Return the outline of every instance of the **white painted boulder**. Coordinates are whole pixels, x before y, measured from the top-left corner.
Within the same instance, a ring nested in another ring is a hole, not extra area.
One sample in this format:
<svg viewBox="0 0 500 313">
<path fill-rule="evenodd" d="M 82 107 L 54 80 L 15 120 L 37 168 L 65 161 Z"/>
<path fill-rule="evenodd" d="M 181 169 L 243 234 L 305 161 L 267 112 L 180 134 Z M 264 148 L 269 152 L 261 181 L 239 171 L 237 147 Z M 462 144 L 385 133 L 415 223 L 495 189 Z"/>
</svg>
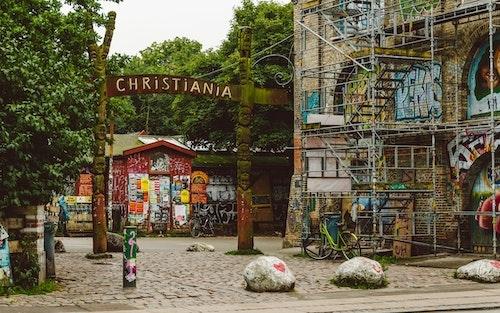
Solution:
<svg viewBox="0 0 500 313">
<path fill-rule="evenodd" d="M 209 244 L 196 242 L 188 247 L 186 250 L 186 251 L 195 252 L 205 252 L 203 251 L 213 252 L 215 251 L 215 247 Z"/>
<path fill-rule="evenodd" d="M 380 263 L 371 259 L 364 257 L 356 257 L 342 263 L 335 272 L 335 275 L 333 279 L 334 283 L 340 286 L 351 287 L 355 288 L 360 286 L 376 288 L 384 287 L 387 283 L 384 271 Z"/>
<path fill-rule="evenodd" d="M 259 292 L 285 292 L 293 290 L 295 286 L 295 277 L 284 261 L 274 256 L 261 256 L 248 264 L 244 271 L 244 278 L 246 282 L 248 290 Z"/>
<path fill-rule="evenodd" d="M 493 283 L 500 282 L 500 261 L 495 260 L 481 259 L 483 260 L 478 260 L 465 265 L 457 269 L 456 273 L 456 277 L 460 279 L 465 279 L 482 282 Z"/>
</svg>

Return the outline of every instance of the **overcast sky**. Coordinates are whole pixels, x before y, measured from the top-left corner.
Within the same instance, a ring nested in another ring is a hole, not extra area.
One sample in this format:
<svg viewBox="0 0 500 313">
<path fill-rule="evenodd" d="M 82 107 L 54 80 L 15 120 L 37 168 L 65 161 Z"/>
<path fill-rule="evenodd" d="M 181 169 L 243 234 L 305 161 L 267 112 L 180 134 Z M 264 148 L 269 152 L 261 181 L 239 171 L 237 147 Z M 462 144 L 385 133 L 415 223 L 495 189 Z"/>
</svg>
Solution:
<svg viewBox="0 0 500 313">
<path fill-rule="evenodd" d="M 117 11 L 116 27 L 111 48 L 111 53 L 122 53 L 133 55 L 146 48 L 152 43 L 184 36 L 198 41 L 203 44 L 204 49 L 213 48 L 219 46 L 229 30 L 230 22 L 232 18 L 233 8 L 240 4 L 242 0 L 126 0 L 119 4 L 104 1 L 103 6 L 106 12 L 112 10 Z M 291 0 L 274 0 L 285 4 Z"/>
</svg>

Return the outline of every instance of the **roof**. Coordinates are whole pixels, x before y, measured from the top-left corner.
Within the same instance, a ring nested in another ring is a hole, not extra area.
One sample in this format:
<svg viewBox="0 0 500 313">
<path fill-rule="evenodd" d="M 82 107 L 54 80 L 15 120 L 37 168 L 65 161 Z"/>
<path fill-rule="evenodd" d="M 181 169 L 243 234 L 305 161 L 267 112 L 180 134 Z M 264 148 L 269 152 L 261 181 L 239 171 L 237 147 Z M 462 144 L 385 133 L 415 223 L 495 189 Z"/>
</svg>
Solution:
<svg viewBox="0 0 500 313">
<path fill-rule="evenodd" d="M 130 150 L 138 149 L 142 151 L 162 146 L 188 155 L 195 156 L 195 152 L 181 142 L 175 137 L 167 136 L 145 135 L 141 132 L 135 132 L 137 133 L 121 134 L 113 134 L 113 156 L 118 156 L 131 154 Z M 110 156 L 110 146 L 107 142 L 106 147 L 106 156 Z M 157 145 L 151 145 L 159 142 Z"/>
<path fill-rule="evenodd" d="M 181 147 L 170 142 L 168 142 L 164 140 L 159 140 L 155 141 L 152 141 L 151 143 L 140 146 L 123 151 L 123 155 L 125 156 L 157 148 L 163 147 L 169 149 L 194 157 L 196 156 L 196 153 L 190 149 Z"/>
</svg>

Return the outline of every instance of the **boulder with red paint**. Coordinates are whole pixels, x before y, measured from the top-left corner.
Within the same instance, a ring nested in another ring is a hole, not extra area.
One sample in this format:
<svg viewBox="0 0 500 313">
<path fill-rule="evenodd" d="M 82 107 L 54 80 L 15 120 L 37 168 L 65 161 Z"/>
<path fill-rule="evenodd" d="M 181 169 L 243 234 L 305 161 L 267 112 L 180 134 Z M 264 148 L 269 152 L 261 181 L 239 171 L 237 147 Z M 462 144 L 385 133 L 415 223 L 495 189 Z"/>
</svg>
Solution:
<svg viewBox="0 0 500 313">
<path fill-rule="evenodd" d="M 271 256 L 261 256 L 248 264 L 244 271 L 244 278 L 246 282 L 248 290 L 259 292 L 285 292 L 293 290 L 295 286 L 295 276 L 281 259 Z"/>
<path fill-rule="evenodd" d="M 494 260 L 484 259 L 472 262 L 457 269 L 455 276 L 460 279 L 465 279 L 482 282 L 491 283 L 495 283 L 500 282 L 500 261 Z"/>
<path fill-rule="evenodd" d="M 387 283 L 386 277 L 383 269 L 379 262 L 365 257 L 356 257 L 342 263 L 337 269 L 334 276 L 333 281 L 336 285 L 344 287 L 361 288 L 378 288 L 385 287 Z"/>
</svg>

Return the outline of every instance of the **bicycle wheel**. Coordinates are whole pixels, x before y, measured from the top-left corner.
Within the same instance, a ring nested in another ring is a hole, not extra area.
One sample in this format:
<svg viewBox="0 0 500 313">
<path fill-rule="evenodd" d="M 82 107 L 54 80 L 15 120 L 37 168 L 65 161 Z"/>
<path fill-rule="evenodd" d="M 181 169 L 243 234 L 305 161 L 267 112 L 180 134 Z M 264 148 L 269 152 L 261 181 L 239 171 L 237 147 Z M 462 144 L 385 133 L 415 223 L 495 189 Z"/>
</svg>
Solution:
<svg viewBox="0 0 500 313">
<path fill-rule="evenodd" d="M 200 237 L 201 233 L 200 225 L 197 223 L 193 223 L 192 227 L 191 228 L 191 236 L 195 238 L 198 237 Z"/>
<path fill-rule="evenodd" d="M 215 236 L 215 230 L 214 225 L 211 219 L 210 221 L 209 219 L 208 224 L 208 228 L 207 226 L 209 233 L 209 235 L 214 236 Z"/>
<path fill-rule="evenodd" d="M 339 243 L 340 249 L 342 253 L 347 260 L 361 255 L 361 246 L 360 248 L 359 240 L 356 236 L 356 235 L 348 231 L 344 231 L 346 232 L 342 232 L 339 236 Z"/>
<path fill-rule="evenodd" d="M 333 252 L 333 250 L 328 243 L 325 236 L 318 237 L 310 237 L 306 239 L 303 239 L 302 243 L 305 254 L 313 259 L 318 260 L 322 260 L 330 257 Z"/>
</svg>

